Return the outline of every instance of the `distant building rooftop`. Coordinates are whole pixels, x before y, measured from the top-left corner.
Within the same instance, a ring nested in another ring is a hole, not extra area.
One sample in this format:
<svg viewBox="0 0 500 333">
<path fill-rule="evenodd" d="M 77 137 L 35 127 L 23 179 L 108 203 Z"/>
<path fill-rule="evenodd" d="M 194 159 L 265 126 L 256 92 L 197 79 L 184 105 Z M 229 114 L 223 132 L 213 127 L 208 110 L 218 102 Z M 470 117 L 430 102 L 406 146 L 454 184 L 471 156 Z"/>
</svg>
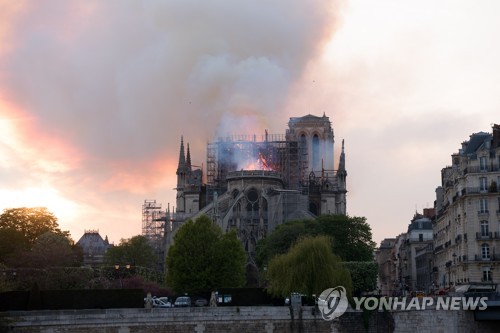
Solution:
<svg viewBox="0 0 500 333">
<path fill-rule="evenodd" d="M 98 230 L 85 230 L 84 234 L 77 243 L 83 250 L 83 264 L 93 266 L 101 264 L 103 261 L 104 255 L 111 246 L 106 235 L 104 240 L 100 235 Z"/>
</svg>

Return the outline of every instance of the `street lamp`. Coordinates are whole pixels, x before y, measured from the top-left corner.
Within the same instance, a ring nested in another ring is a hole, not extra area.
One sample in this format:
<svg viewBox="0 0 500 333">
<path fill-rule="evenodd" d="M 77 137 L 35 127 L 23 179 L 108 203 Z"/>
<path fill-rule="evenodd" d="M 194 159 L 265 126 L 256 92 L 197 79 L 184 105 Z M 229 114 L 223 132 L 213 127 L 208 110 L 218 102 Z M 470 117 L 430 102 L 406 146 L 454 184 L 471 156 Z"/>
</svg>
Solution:
<svg viewBox="0 0 500 333">
<path fill-rule="evenodd" d="M 126 264 L 121 270 L 121 268 L 119 264 L 115 264 L 114 269 L 115 267 L 115 273 L 117 276 L 120 282 L 120 287 L 123 288 L 123 277 L 125 274 L 125 272 L 127 272 L 130 270 L 131 266 L 130 264 Z"/>
</svg>

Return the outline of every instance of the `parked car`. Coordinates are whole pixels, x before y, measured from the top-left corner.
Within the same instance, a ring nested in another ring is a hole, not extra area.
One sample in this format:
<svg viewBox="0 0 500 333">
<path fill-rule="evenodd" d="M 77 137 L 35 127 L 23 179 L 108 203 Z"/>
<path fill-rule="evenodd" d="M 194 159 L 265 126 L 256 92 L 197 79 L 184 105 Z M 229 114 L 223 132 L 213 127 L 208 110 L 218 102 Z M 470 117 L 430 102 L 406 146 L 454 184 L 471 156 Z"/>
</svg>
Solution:
<svg viewBox="0 0 500 333">
<path fill-rule="evenodd" d="M 170 305 L 170 307 L 173 307 L 173 299 L 172 301 L 167 297 L 158 297 L 159 300 L 166 304 Z"/>
<path fill-rule="evenodd" d="M 152 300 L 152 304 L 154 308 L 171 308 L 172 306 L 172 305 L 167 299 L 166 303 L 165 301 L 160 299 L 161 298 L 153 298 Z"/>
<path fill-rule="evenodd" d="M 201 307 L 203 306 L 207 306 L 208 304 L 208 303 L 207 299 L 201 298 L 200 298 L 195 301 L 195 306 Z"/>
<path fill-rule="evenodd" d="M 182 296 L 177 298 L 174 304 L 175 307 L 190 307 L 191 305 L 191 298 L 188 296 Z"/>
</svg>

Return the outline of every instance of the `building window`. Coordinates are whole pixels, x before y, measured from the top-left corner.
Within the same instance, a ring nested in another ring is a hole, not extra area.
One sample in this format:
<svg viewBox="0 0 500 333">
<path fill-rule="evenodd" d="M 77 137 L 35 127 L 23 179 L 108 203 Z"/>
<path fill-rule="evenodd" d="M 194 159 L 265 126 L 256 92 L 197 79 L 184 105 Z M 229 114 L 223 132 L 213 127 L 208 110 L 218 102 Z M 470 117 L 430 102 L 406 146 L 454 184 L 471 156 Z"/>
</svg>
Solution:
<svg viewBox="0 0 500 333">
<path fill-rule="evenodd" d="M 489 236 L 489 225 L 488 221 L 483 220 L 480 225 L 481 231 L 481 236 L 486 237 L 484 236 Z"/>
<path fill-rule="evenodd" d="M 481 258 L 484 260 L 486 260 L 490 259 L 490 249 L 488 244 L 482 244 L 481 249 Z"/>
<path fill-rule="evenodd" d="M 313 170 L 320 170 L 321 165 L 320 162 L 320 144 L 319 135 L 315 134 L 312 139 L 312 164 Z"/>
<path fill-rule="evenodd" d="M 487 199 L 483 198 L 479 200 L 480 207 L 479 212 L 482 213 L 488 213 L 488 203 Z"/>
<path fill-rule="evenodd" d="M 481 177 L 479 178 L 480 182 L 480 191 L 486 191 L 487 189 L 487 178 L 485 177 Z"/>
<path fill-rule="evenodd" d="M 487 281 L 492 281 L 492 275 L 491 268 L 489 267 L 483 267 L 482 270 L 483 276 L 482 280 L 486 282 Z"/>
<path fill-rule="evenodd" d="M 486 157 L 481 157 L 479 158 L 480 166 L 480 170 L 483 171 L 487 171 Z"/>
<path fill-rule="evenodd" d="M 420 233 L 419 236 L 419 242 L 423 242 L 423 234 Z"/>
</svg>

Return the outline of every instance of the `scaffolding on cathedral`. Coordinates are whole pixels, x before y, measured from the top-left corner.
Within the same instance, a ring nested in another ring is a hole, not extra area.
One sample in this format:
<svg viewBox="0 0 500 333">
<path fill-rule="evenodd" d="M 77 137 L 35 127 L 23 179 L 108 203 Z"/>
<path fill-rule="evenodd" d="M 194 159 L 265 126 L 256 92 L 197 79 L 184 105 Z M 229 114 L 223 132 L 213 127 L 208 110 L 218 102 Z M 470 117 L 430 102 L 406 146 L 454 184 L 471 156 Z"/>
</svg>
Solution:
<svg viewBox="0 0 500 333">
<path fill-rule="evenodd" d="M 156 202 L 156 200 L 144 200 L 142 208 L 142 235 L 154 242 L 162 239 L 164 232 L 164 220 L 165 214 L 162 210 L 161 204 Z"/>
<path fill-rule="evenodd" d="M 296 141 L 287 140 L 284 134 L 268 134 L 264 135 L 236 135 L 218 138 L 207 145 L 207 174 L 206 178 L 207 190 L 207 202 L 213 201 L 213 192 L 224 193 L 227 188 L 226 178 L 230 172 L 242 170 L 262 170 L 279 172 L 286 188 L 301 191 L 307 191 L 307 148 Z"/>
<path fill-rule="evenodd" d="M 154 250 L 158 258 L 157 268 L 162 272 L 164 269 L 164 262 L 163 258 L 164 254 L 164 237 L 166 230 L 166 226 L 168 226 L 169 219 L 166 212 L 162 211 L 161 204 L 156 202 L 156 200 L 144 200 L 142 208 L 142 235 L 148 239 Z"/>
</svg>

